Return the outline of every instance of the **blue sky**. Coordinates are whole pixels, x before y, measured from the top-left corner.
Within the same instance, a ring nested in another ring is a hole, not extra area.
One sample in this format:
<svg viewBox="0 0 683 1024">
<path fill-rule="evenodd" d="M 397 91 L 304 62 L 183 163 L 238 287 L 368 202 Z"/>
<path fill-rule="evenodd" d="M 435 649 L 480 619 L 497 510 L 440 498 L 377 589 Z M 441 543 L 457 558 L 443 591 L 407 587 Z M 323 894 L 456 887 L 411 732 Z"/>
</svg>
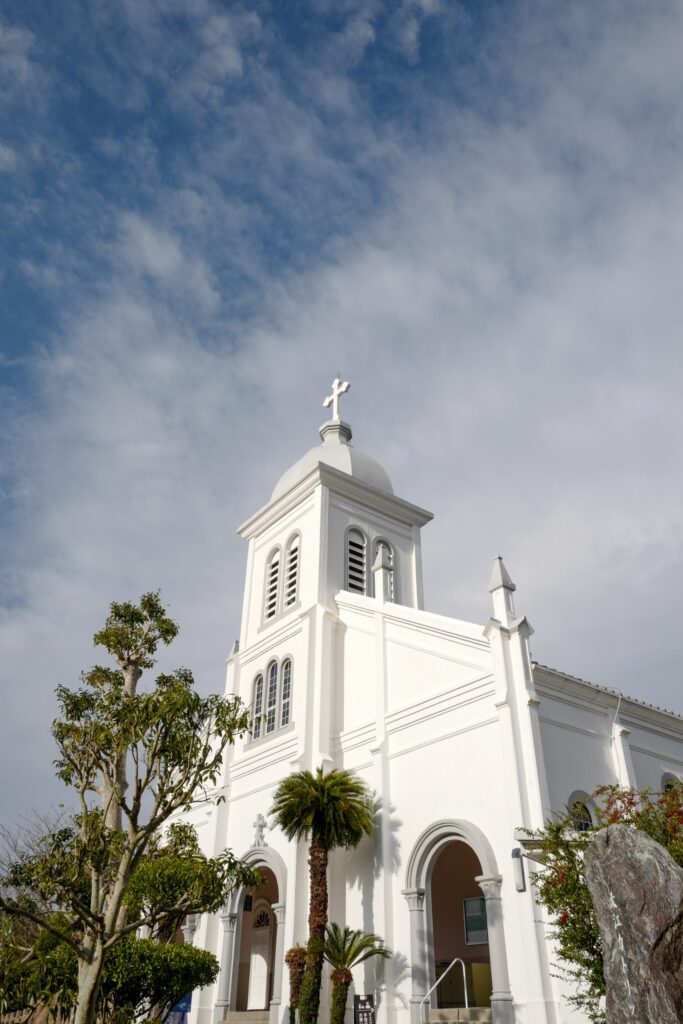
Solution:
<svg viewBox="0 0 683 1024">
<path fill-rule="evenodd" d="M 222 686 L 223 660 L 238 630 L 245 552 L 233 529 L 266 500 L 278 475 L 316 440 L 323 398 L 338 367 L 353 382 L 346 408 L 358 446 L 383 461 L 399 494 L 436 512 L 424 538 L 426 602 L 434 610 L 484 622 L 491 560 L 500 550 L 518 586 L 518 605 L 537 629 L 532 652 L 539 660 L 665 706 L 681 706 L 678 583 L 681 573 L 681 267 L 683 263 L 683 11 L 668 3 L 450 3 L 445 0 L 228 4 L 213 0 L 5 3 L 0 22 L 0 188 L 3 258 L 0 266 L 1 598 L 3 777 L 23 765 L 16 787 L 2 796 L 1 820 L 60 799 L 51 777 L 52 691 L 96 659 L 88 641 L 112 601 L 160 587 L 183 629 L 168 662 L 191 665 L 204 691 Z"/>
</svg>

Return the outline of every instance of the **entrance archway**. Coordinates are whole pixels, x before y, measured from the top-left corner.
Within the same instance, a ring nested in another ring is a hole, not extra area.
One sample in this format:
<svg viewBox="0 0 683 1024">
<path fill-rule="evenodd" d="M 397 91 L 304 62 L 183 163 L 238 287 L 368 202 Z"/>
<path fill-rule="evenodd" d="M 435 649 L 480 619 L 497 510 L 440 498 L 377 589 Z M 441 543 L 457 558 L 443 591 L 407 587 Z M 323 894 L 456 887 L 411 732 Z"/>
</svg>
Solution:
<svg viewBox="0 0 683 1024">
<path fill-rule="evenodd" d="M 431 898 L 428 905 L 431 911 L 432 960 L 429 973 L 431 983 L 443 977 L 434 993 L 436 1006 L 440 1008 L 465 1007 L 465 985 L 469 1006 L 489 1007 L 492 985 L 485 901 L 482 891 L 475 879 L 482 875 L 481 865 L 472 848 L 458 839 L 445 844 L 435 856 L 431 879 Z M 464 969 L 458 964 L 448 970 L 456 957 L 463 961 Z"/>
<path fill-rule="evenodd" d="M 242 906 L 237 984 L 234 1008 L 238 1011 L 268 1009 L 273 992 L 273 970 L 277 925 L 273 908 L 278 902 L 277 882 L 269 869 L 261 868 L 263 883 L 254 895 L 245 897 Z"/>
<path fill-rule="evenodd" d="M 268 1011 L 270 1024 L 277 1024 L 281 997 L 284 954 L 284 934 L 286 879 L 286 869 L 281 857 L 274 851 L 265 846 L 252 848 L 241 858 L 259 871 L 263 881 L 258 890 L 249 893 L 242 889 L 233 893 L 221 914 L 223 933 L 220 970 L 214 1020 L 221 1021 L 228 1010 L 251 1012 L 258 1016 Z"/>
<path fill-rule="evenodd" d="M 500 892 L 502 879 L 498 872 L 492 849 L 484 834 L 469 822 L 451 819 L 437 822 L 425 829 L 416 842 L 408 862 L 404 893 L 410 914 L 412 992 L 411 999 L 411 1024 L 420 1024 L 420 1005 L 437 976 L 458 955 L 469 965 L 468 978 L 472 987 L 467 991 L 475 994 L 475 974 L 478 999 L 485 1001 L 484 990 L 488 988 L 493 1024 L 513 1024 L 514 1018 L 510 989 L 502 918 Z M 442 998 L 454 1005 L 463 997 L 461 981 L 459 993 L 457 983 L 450 989 L 446 989 Z M 481 906 L 463 904 L 461 910 L 455 908 L 453 901 L 483 898 L 485 914 L 477 913 Z M 438 1007 L 438 989 L 447 985 L 447 979 L 428 1000 L 432 1007 Z M 460 872 L 460 880 L 448 881 L 449 868 Z M 486 943 L 476 941 L 484 936 L 484 919 L 486 923 Z M 451 901 L 450 906 L 441 903 L 444 898 Z M 471 942 L 467 942 L 466 919 L 467 925 Z M 487 964 L 490 971 L 490 983 L 487 977 Z M 456 965 L 450 974 L 459 970 Z"/>
</svg>

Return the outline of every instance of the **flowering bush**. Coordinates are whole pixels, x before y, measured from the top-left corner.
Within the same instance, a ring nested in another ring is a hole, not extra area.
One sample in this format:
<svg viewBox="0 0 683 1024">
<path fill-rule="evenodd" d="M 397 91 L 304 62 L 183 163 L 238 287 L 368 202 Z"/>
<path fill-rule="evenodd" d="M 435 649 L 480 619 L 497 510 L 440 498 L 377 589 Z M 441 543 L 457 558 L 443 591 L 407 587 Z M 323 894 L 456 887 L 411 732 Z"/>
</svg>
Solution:
<svg viewBox="0 0 683 1024">
<path fill-rule="evenodd" d="M 538 840 L 544 868 L 533 875 L 537 901 L 549 914 L 558 957 L 557 974 L 575 985 L 575 993 L 569 1000 L 597 1023 L 606 1020 L 600 1004 L 605 991 L 601 939 L 584 873 L 584 852 L 594 832 L 617 823 L 637 828 L 646 833 L 662 845 L 679 865 L 683 867 L 683 784 L 674 782 L 662 792 L 640 791 L 609 786 L 600 787 L 592 795 L 594 823 L 587 827 L 582 823 L 578 831 L 574 808 L 548 822 L 540 834 L 533 837 Z"/>
</svg>

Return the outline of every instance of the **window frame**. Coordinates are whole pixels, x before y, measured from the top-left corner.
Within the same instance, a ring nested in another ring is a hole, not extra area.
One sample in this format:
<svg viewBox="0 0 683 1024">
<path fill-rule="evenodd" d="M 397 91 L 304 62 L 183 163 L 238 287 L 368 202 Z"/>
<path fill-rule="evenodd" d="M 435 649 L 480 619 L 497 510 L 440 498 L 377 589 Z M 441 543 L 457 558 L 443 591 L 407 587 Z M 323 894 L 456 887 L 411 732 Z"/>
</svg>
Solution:
<svg viewBox="0 0 683 1024">
<path fill-rule="evenodd" d="M 585 791 L 577 790 L 572 792 L 567 802 L 567 810 L 572 820 L 572 827 L 575 832 L 583 832 L 590 831 L 595 825 L 596 821 L 595 808 L 593 802 Z M 587 827 L 581 828 L 576 827 L 576 821 L 580 819 L 574 818 L 573 811 L 574 806 L 580 803 L 584 807 L 588 815 L 588 819 L 581 819 L 582 823 Z"/>
<path fill-rule="evenodd" d="M 463 926 L 465 942 L 466 946 L 489 945 L 489 933 L 486 900 L 484 897 L 475 896 L 463 898 Z M 486 923 L 486 938 L 471 938 L 470 935 L 480 935 L 484 933 L 481 930 L 477 931 L 468 929 L 468 923 L 467 906 L 476 902 L 483 905 L 483 916 Z"/>
<path fill-rule="evenodd" d="M 293 728 L 293 657 L 289 652 L 279 657 L 268 658 L 265 669 L 260 669 L 252 679 L 250 734 L 244 745 L 249 747 L 262 743 Z M 283 696 L 285 676 L 285 666 L 288 666 L 288 683 L 289 691 L 286 704 Z M 257 683 L 261 685 L 260 698 L 261 713 L 256 716 Z M 271 688 L 273 667 L 275 671 L 275 683 L 273 692 Z M 288 712 L 288 720 L 282 724 L 283 710 Z M 259 718 L 258 735 L 255 734 L 255 721 Z M 269 704 L 271 692 L 274 693 L 274 702 Z M 272 711 L 272 724 L 269 729 L 269 715 Z"/>
<path fill-rule="evenodd" d="M 386 547 L 389 552 L 391 563 L 391 594 L 389 598 L 390 603 L 398 603 L 397 594 L 398 594 L 396 564 L 396 550 L 394 545 L 385 537 L 381 535 L 373 539 L 372 546 L 372 557 L 370 561 L 372 582 L 371 585 L 372 597 L 376 596 L 374 584 L 374 572 L 372 568 L 374 565 L 381 546 Z"/>
<path fill-rule="evenodd" d="M 290 725 L 292 720 L 292 678 L 293 674 L 292 663 L 292 658 L 286 655 L 282 660 L 279 667 L 279 687 L 278 710 L 278 731 Z M 287 714 L 287 721 L 283 723 L 283 716 L 286 708 Z M 286 698 L 284 692 L 286 680 L 288 691 Z M 287 676 L 285 681 L 285 669 L 287 666 Z"/>
<path fill-rule="evenodd" d="M 263 702 L 264 672 L 259 672 L 253 677 L 250 710 L 250 732 L 251 736 L 250 743 L 262 738 L 263 730 Z M 260 683 L 260 693 L 258 693 L 259 709 L 257 713 L 257 689 Z M 258 729 L 257 733 L 254 731 Z"/>
</svg>

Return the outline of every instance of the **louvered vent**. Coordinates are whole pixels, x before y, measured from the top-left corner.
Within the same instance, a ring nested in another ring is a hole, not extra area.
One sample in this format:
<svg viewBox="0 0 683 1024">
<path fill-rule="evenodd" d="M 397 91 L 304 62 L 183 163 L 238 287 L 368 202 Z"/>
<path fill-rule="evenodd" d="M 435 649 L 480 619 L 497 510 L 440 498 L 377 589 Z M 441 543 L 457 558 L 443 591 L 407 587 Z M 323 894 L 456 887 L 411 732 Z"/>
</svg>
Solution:
<svg viewBox="0 0 683 1024">
<path fill-rule="evenodd" d="M 297 537 L 291 544 L 288 551 L 287 558 L 285 586 L 286 590 L 285 597 L 285 605 L 288 607 L 295 604 L 297 597 L 298 569 L 299 559 L 299 542 Z"/>
<path fill-rule="evenodd" d="M 365 555 L 366 547 L 364 536 L 359 532 L 354 530 L 349 532 L 347 542 L 348 546 L 347 557 L 347 580 L 348 590 L 364 594 L 366 593 L 366 559 Z"/>
<path fill-rule="evenodd" d="M 277 552 L 272 558 L 267 570 L 265 608 L 265 618 L 269 619 L 275 616 L 277 609 L 278 587 L 278 583 L 280 560 L 280 556 Z"/>
</svg>

